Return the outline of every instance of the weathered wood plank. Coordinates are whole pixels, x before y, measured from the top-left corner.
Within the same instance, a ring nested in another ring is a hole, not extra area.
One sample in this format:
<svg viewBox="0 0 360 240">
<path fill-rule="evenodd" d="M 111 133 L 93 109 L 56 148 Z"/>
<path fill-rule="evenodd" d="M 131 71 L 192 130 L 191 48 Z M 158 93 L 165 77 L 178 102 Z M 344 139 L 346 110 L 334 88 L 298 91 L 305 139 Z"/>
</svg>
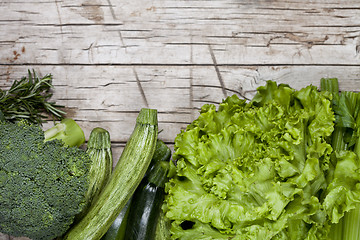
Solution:
<svg viewBox="0 0 360 240">
<path fill-rule="evenodd" d="M 0 233 L 0 240 L 9 240 L 9 236 L 4 234 Z"/>
<path fill-rule="evenodd" d="M 55 89 L 53 100 L 67 107 L 68 116 L 78 120 L 84 128 L 87 138 L 92 128 L 99 126 L 111 130 L 113 142 L 125 142 L 131 133 L 138 111 L 143 107 L 157 108 L 159 112 L 159 128 L 164 130 L 163 141 L 172 142 L 179 131 L 196 118 L 198 111 L 203 104 L 210 103 L 218 104 L 224 97 L 236 94 L 248 99 L 252 98 L 257 87 L 265 84 L 265 80 L 274 80 L 280 83 L 286 83 L 298 89 L 310 84 L 318 86 L 321 77 L 338 77 L 341 90 L 351 90 L 360 91 L 360 72 L 358 67 L 354 66 L 242 66 L 121 66 L 81 66 L 77 65 L 39 66 L 0 66 L 0 88 L 9 87 L 13 80 L 25 75 L 29 67 L 34 68 L 41 76 L 49 73 L 53 74 Z"/>
<path fill-rule="evenodd" d="M 209 51 L 210 45 L 219 64 L 329 64 L 360 65 L 360 5 L 358 1 L 305 1 L 176 1 L 170 0 L 150 1 L 116 1 L 112 0 L 80 1 L 42 1 L 40 7 L 34 7 L 34 2 L 14 1 L 3 1 L 0 10 L 0 22 L 3 33 L 0 37 L 0 62 L 19 64 L 25 63 L 34 64 L 166 64 L 213 64 Z"/>
</svg>

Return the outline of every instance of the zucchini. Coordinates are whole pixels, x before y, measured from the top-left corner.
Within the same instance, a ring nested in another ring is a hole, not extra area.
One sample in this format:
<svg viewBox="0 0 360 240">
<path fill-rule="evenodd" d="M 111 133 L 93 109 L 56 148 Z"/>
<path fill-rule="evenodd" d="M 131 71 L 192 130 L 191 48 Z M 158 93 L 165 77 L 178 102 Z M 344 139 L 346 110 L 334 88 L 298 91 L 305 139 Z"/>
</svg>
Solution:
<svg viewBox="0 0 360 240">
<path fill-rule="evenodd" d="M 102 240 L 106 240 L 123 239 L 124 237 L 127 220 L 129 214 L 131 199 L 130 199 L 112 224 L 106 233 L 101 239 Z"/>
<path fill-rule="evenodd" d="M 137 118 L 135 127 L 124 149 L 108 183 L 101 192 L 97 199 L 92 205 L 85 216 L 69 230 L 63 239 L 70 240 L 99 240 L 107 231 L 133 194 L 143 178 L 152 158 L 155 149 L 158 131 L 157 116 L 157 110 L 142 108 Z"/>
<path fill-rule="evenodd" d="M 86 153 L 90 156 L 91 162 L 89 173 L 89 186 L 88 190 L 86 194 L 86 201 L 87 205 L 82 212 L 76 218 L 76 222 L 83 218 L 86 213 L 88 209 L 95 200 L 99 196 L 100 192 L 108 182 L 112 172 L 113 163 L 113 159 L 112 155 L 110 135 L 108 131 L 102 128 L 98 127 L 91 131 L 87 145 Z"/>
<path fill-rule="evenodd" d="M 166 207 L 164 201 L 161 209 L 159 219 L 157 223 L 155 235 L 155 240 L 163 240 L 170 239 L 171 237 L 170 229 L 171 227 L 171 223 L 169 219 L 166 216 L 164 209 Z M 168 176 L 167 174 L 168 179 L 173 177 L 174 176 L 176 172 L 176 168 L 174 163 L 171 159 L 169 162 L 169 169 Z"/>
<path fill-rule="evenodd" d="M 128 202 L 111 226 L 107 232 L 102 239 L 103 240 L 123 240 L 125 236 L 126 227 L 128 215 L 130 208 L 129 206 L 131 202 L 131 200 L 128 201 Z M 160 161 L 166 161 L 170 158 L 171 154 L 170 150 L 161 140 L 157 140 L 156 148 L 152 159 L 149 168 L 148 168 L 144 178 L 135 192 L 135 195 L 140 190 L 138 189 L 142 187 L 142 183 L 148 180 L 144 179 L 153 171 L 156 164 Z"/>
<path fill-rule="evenodd" d="M 169 161 L 171 154 L 170 150 L 162 141 L 158 140 L 157 145 L 157 150 L 154 155 L 152 162 L 153 166 L 149 170 L 147 175 L 136 190 L 132 199 L 128 218 L 128 222 L 126 226 L 125 235 L 123 239 L 118 238 L 115 240 L 153 240 L 155 237 L 156 227 L 160 214 L 165 192 L 164 189 L 165 182 L 167 179 L 167 174 L 169 167 Z"/>
<path fill-rule="evenodd" d="M 113 161 L 111 148 L 111 144 L 110 135 L 108 131 L 102 128 L 97 127 L 92 130 L 88 141 L 87 146 L 86 152 L 90 157 L 92 161 L 90 172 L 90 185 L 87 196 L 89 198 L 90 202 L 97 197 L 102 189 L 108 182 L 112 173 Z"/>
<path fill-rule="evenodd" d="M 157 223 L 155 235 L 155 240 L 164 240 L 169 239 L 171 238 L 171 234 L 170 231 L 171 225 L 170 221 L 165 215 L 164 211 L 162 210 L 161 209 L 159 219 Z"/>
</svg>

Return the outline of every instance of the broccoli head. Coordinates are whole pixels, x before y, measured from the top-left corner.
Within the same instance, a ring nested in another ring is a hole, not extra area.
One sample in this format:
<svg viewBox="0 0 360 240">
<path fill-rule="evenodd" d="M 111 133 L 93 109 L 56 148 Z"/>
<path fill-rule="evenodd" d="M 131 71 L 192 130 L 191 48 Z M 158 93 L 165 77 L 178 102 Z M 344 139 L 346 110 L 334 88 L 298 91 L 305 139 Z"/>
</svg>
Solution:
<svg viewBox="0 0 360 240">
<path fill-rule="evenodd" d="M 73 222 L 75 216 L 82 211 L 85 205 L 85 196 L 88 186 L 88 174 L 91 161 L 85 151 L 77 147 L 70 147 L 58 139 L 45 141 L 44 133 L 40 126 L 21 121 L 16 123 L 0 122 L 0 232 L 16 236 L 25 236 L 35 240 L 53 239 L 64 234 Z"/>
</svg>

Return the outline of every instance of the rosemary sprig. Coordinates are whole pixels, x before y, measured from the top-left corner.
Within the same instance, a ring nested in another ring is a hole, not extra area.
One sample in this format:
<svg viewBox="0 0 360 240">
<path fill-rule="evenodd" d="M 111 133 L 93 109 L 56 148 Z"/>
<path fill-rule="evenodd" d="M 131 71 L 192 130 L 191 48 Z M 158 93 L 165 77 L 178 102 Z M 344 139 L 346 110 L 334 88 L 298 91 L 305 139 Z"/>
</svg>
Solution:
<svg viewBox="0 0 360 240">
<path fill-rule="evenodd" d="M 28 76 L 20 79 L 22 80 L 15 80 L 10 88 L 6 91 L 0 89 L 0 112 L 2 112 L 5 119 L 14 122 L 22 119 L 26 119 L 33 123 L 42 124 L 51 116 L 53 120 L 62 119 L 66 113 L 62 110 L 59 109 L 65 107 L 49 101 L 53 94 L 52 91 L 53 87 L 52 82 L 52 75 L 48 74 L 42 78 L 39 78 L 34 70 L 32 72 L 28 69 Z"/>
</svg>

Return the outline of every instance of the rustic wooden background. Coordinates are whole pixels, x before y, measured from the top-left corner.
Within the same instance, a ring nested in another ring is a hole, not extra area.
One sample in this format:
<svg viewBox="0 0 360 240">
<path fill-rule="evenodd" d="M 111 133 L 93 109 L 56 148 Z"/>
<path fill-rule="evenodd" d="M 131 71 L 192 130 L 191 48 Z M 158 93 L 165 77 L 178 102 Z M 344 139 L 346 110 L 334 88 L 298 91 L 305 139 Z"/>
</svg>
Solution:
<svg viewBox="0 0 360 240">
<path fill-rule="evenodd" d="M 143 107 L 158 108 L 159 118 L 160 138 L 171 146 L 177 133 L 197 117 L 199 108 L 206 103 L 218 103 L 227 96 L 237 94 L 248 99 L 254 95 L 256 88 L 270 79 L 289 84 L 298 90 L 309 84 L 318 85 L 321 77 L 338 77 L 341 90 L 351 90 L 360 91 L 360 0 L 316 0 L 312 1 L 296 0 L 154 0 L 150 1 L 130 0 L 43 0 L 24 1 L 20 0 L 0 0 L 0 87 L 5 89 L 11 85 L 12 81 L 26 75 L 28 69 L 34 69 L 41 75 L 51 73 L 54 78 L 55 91 L 53 98 L 57 103 L 67 106 L 68 117 L 74 118 L 83 127 L 87 138 L 93 127 L 102 127 L 109 130 L 112 139 L 114 158 L 116 162 L 133 128 L 138 111 Z M 11 237 L 0 234 L 0 240 L 5 240 Z M 51 126 L 49 122 L 44 128 Z"/>
</svg>

